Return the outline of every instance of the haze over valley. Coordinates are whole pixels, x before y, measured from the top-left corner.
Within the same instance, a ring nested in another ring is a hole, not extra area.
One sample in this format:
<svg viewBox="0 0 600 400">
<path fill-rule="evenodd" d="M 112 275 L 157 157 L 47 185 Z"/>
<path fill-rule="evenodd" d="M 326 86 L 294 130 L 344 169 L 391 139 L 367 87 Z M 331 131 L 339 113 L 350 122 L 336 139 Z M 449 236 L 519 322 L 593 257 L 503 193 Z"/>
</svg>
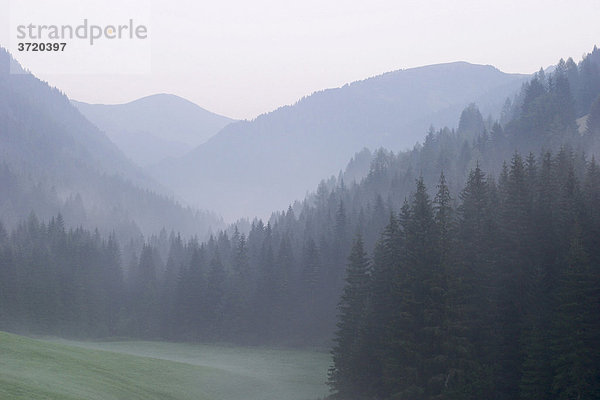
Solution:
<svg viewBox="0 0 600 400">
<path fill-rule="evenodd" d="M 506 98 L 514 95 L 526 78 L 526 75 L 506 74 L 492 67 L 460 63 L 452 63 L 392 72 L 346 85 L 341 88 L 329 89 L 307 96 L 291 106 L 285 106 L 250 121 L 242 121 L 228 125 L 207 141 L 181 157 L 168 159 L 151 166 L 146 170 L 152 176 L 190 204 L 217 212 L 230 221 L 243 217 L 268 217 L 273 210 L 282 210 L 295 200 L 300 199 L 324 177 L 336 175 L 344 169 L 352 156 L 364 148 L 374 151 L 381 146 L 395 151 L 408 149 L 421 140 L 430 127 L 456 126 L 461 110 L 472 102 L 477 102 L 484 116 L 499 117 Z"/>
<path fill-rule="evenodd" d="M 272 52 L 232 54 L 233 45 L 215 52 L 201 33 L 210 26 L 215 46 L 229 34 L 249 44 L 271 29 L 267 17 L 263 31 L 244 18 L 255 10 L 232 8 L 227 16 L 241 23 L 245 36 L 219 30 L 223 15 L 209 15 L 210 5 L 194 27 L 176 24 L 182 44 L 191 31 L 196 41 L 187 54 L 177 54 L 178 42 L 165 51 L 163 40 L 173 18 L 191 22 L 180 13 L 192 5 L 177 1 L 180 6 L 144 28 L 155 43 L 97 39 L 96 51 L 151 48 L 159 72 L 117 78 L 104 88 L 102 74 L 56 78 L 82 82 L 104 93 L 121 81 L 123 94 L 145 92 L 146 96 L 117 104 L 93 104 L 66 95 L 80 90 L 55 88 L 16 59 L 70 56 L 51 49 L 27 55 L 0 47 L 0 399 L 43 399 L 356 400 L 567 400 L 600 398 L 600 165 L 600 51 L 595 45 L 578 59 L 563 53 L 534 73 L 506 73 L 494 66 L 458 61 L 394 70 L 318 91 L 245 121 L 210 111 L 186 98 L 201 97 L 166 93 L 198 54 L 206 58 L 195 75 L 181 75 L 190 91 L 201 78 L 212 95 L 220 74 L 201 76 L 215 60 L 225 56 L 224 70 L 244 64 L 250 88 L 254 63 L 266 58 L 276 67 L 300 38 L 317 36 L 327 40 L 348 34 L 347 29 L 376 30 L 372 14 L 358 15 L 352 3 L 345 10 L 324 10 L 318 20 L 290 18 L 307 10 L 293 8 L 277 27 L 283 36 L 269 35 Z M 255 93 L 257 105 L 280 90 L 271 83 Z M 373 59 L 385 42 L 369 41 Z M 287 23 L 296 27 L 293 40 L 284 35 Z M 174 60 L 166 79 L 163 60 Z M 479 44 L 482 54 L 499 50 Z M 367 57 L 358 39 L 355 53 Z M 69 41 L 68 51 L 83 51 Z M 263 9 L 280 13 L 279 5 Z M 331 22 L 323 32 L 321 18 Z M 324 69 L 331 60 L 321 54 Z M 490 34 L 480 28 L 482 42 Z M 232 111 L 240 99 L 231 97 Z"/>
</svg>

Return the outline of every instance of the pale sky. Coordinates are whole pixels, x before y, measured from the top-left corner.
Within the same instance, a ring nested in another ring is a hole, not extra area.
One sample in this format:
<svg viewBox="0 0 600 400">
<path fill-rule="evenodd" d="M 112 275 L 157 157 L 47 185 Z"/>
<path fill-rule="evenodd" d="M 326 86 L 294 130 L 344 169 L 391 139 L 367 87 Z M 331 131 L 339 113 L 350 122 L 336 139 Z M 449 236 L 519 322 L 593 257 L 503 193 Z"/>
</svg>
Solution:
<svg viewBox="0 0 600 400">
<path fill-rule="evenodd" d="M 493 65 L 505 72 L 530 73 L 570 56 L 577 61 L 595 45 L 600 45 L 600 0 L 559 1 L 555 0 L 533 1 L 430 0 L 410 1 L 395 0 L 347 1 L 221 0 L 211 2 L 199 0 L 118 0 L 86 1 L 78 0 L 79 7 L 65 7 L 42 17 L 32 12 L 32 22 L 49 23 L 59 19 L 77 22 L 98 15 L 92 4 L 100 4 L 107 13 L 114 11 L 148 23 L 149 62 L 140 57 L 147 71 L 130 74 L 84 74 L 68 72 L 49 73 L 22 62 L 36 75 L 62 90 L 73 99 L 95 103 L 121 103 L 155 93 L 172 93 L 186 98 L 211 111 L 234 118 L 250 119 L 283 105 L 290 104 L 313 92 L 394 70 L 444 62 L 459 61 Z M 43 0 L 0 0 L 1 9 L 22 8 L 35 10 L 45 5 L 58 3 Z M 0 14 L 0 45 L 7 47 L 12 33 L 9 11 Z M 107 53 L 104 59 L 118 67 L 121 57 Z M 18 60 L 25 60 L 23 54 L 14 53 Z"/>
</svg>

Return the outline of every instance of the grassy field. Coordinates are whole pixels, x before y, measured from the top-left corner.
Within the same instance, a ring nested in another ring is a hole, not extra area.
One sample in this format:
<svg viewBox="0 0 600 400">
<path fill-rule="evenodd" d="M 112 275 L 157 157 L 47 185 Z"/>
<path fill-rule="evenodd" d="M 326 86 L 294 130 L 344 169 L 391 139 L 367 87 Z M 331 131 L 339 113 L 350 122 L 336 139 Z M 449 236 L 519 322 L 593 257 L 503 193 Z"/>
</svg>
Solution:
<svg viewBox="0 0 600 400">
<path fill-rule="evenodd" d="M 205 400 L 304 400 L 320 398 L 327 394 L 327 388 L 324 383 L 330 359 L 326 353 L 290 350 L 151 342 L 76 342 L 60 340 L 36 340 L 0 332 L 0 399 L 190 399 Z"/>
</svg>

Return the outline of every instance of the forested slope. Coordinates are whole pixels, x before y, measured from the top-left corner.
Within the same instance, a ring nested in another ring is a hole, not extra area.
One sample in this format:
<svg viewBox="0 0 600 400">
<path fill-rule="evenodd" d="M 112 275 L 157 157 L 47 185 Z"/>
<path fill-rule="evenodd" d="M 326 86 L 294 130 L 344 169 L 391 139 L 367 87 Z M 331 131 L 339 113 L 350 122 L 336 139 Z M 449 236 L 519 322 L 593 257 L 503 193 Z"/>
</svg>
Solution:
<svg viewBox="0 0 600 400">
<path fill-rule="evenodd" d="M 11 73 L 10 66 L 17 70 L 21 68 L 4 49 L 0 48 L 0 220 L 12 228 L 32 212 L 47 220 L 60 212 L 70 226 L 82 225 L 92 229 L 97 227 L 104 233 L 116 232 L 119 237 L 126 238 L 157 232 L 164 227 L 192 234 L 206 235 L 210 226 L 216 229 L 222 226 L 219 217 L 204 211 L 195 211 L 182 206 L 165 194 L 165 190 L 129 161 L 101 131 L 81 115 L 64 94 L 27 72 Z"/>
<path fill-rule="evenodd" d="M 464 109 L 457 129 L 430 130 L 423 144 L 397 155 L 382 149 L 373 155 L 368 175 L 358 182 L 350 181 L 369 154 L 363 151 L 349 166 L 347 175 L 321 182 L 316 192 L 266 221 L 254 220 L 247 231 L 232 229 L 215 234 L 206 242 L 163 233 L 150 239 L 136 252 L 136 246 L 119 247 L 109 238 L 83 230 L 70 230 L 57 218 L 43 225 L 33 217 L 14 231 L 2 235 L 0 273 L 13 291 L 4 291 L 2 326 L 62 333 L 63 326 L 76 335 L 114 334 L 185 340 L 223 340 L 248 343 L 329 344 L 335 330 L 337 306 L 345 284 L 347 259 L 357 235 L 361 235 L 370 268 L 362 273 L 367 281 L 365 312 L 346 327 L 342 317 L 336 350 L 342 356 L 362 343 L 342 344 L 343 331 L 373 324 L 373 347 L 395 349 L 385 357 L 373 351 L 379 373 L 352 369 L 347 376 L 341 360 L 332 377 L 336 389 L 345 394 L 347 380 L 359 382 L 371 372 L 383 379 L 364 387 L 364 395 L 387 397 L 415 389 L 424 396 L 437 396 L 446 385 L 438 382 L 443 373 L 459 387 L 465 382 L 487 382 L 514 391 L 525 385 L 528 357 L 534 357 L 537 331 L 545 332 L 555 313 L 580 318 L 565 299 L 593 289 L 573 289 L 593 282 L 597 243 L 597 168 L 592 160 L 600 135 L 600 51 L 595 50 L 577 65 L 571 60 L 560 62 L 552 75 L 537 74 L 505 108 L 504 118 L 495 122 L 485 121 L 474 104 Z M 411 364 L 398 363 L 408 325 L 396 322 L 406 317 L 415 342 Z M 411 308 L 409 314 L 372 314 L 370 307 L 376 301 Z M 447 376 L 459 367 L 443 359 L 476 361 L 489 370 L 480 377 L 471 377 L 469 366 Z M 429 373 L 416 380 L 396 381 L 397 373 L 427 368 L 430 357 L 437 360 Z M 377 282 L 388 284 L 398 281 L 391 292 L 370 291 Z M 399 332 L 378 337 L 378 323 L 388 324 Z M 26 298 L 44 299 L 44 313 L 39 314 Z M 448 191 L 435 196 L 442 170 Z M 588 116 L 585 130 L 577 130 L 576 118 Z M 481 354 L 505 356 L 507 361 L 476 358 Z M 499 332 L 487 332 L 494 327 L 486 317 L 503 324 Z M 450 345 L 437 341 L 439 328 Z M 548 267 L 552 269 L 552 283 L 545 282 Z M 492 353 L 476 346 L 496 346 Z M 510 335 L 524 340 L 508 344 Z M 69 322 L 64 326 L 48 314 Z M 91 321 L 86 310 L 97 310 Z"/>
</svg>

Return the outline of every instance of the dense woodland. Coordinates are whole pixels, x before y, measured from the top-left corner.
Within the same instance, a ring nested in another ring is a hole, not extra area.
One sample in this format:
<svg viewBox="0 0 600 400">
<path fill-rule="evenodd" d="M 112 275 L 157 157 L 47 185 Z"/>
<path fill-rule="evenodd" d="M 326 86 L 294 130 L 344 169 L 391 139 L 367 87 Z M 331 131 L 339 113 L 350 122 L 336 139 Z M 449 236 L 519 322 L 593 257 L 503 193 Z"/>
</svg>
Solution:
<svg viewBox="0 0 600 400">
<path fill-rule="evenodd" d="M 227 341 L 256 344 L 329 345 L 335 336 L 330 382 L 334 395 L 342 399 L 497 398 L 599 398 L 599 326 L 600 172 L 592 154 L 598 154 L 600 133 L 600 51 L 596 49 L 579 63 L 561 61 L 552 73 L 539 72 L 507 103 L 500 120 L 485 119 L 474 104 L 463 110 L 457 130 L 431 128 L 423 144 L 397 154 L 384 150 L 358 153 L 343 175 L 321 182 L 316 192 L 265 222 L 258 220 L 218 233 L 203 241 L 164 231 L 153 237 L 121 243 L 112 235 L 66 227 L 61 214 L 44 223 L 33 215 L 14 229 L 0 229 L 0 330 L 84 337 L 126 336 L 187 341 Z M 362 172 L 366 160 L 370 160 L 368 172 Z"/>
<path fill-rule="evenodd" d="M 480 151 L 485 164 L 493 168 L 493 157 L 502 149 L 516 148 L 534 150 L 560 148 L 556 153 L 546 150 L 536 157 L 533 152 L 524 158 L 516 151 L 508 163 L 504 162 L 497 178 L 482 171 L 479 161 L 469 173 L 464 187 L 453 197 L 442 171 L 433 196 L 428 193 L 423 177 L 417 178 L 414 192 L 391 217 L 369 258 L 360 235 L 356 238 L 347 265 L 346 282 L 338 308 L 339 316 L 329 380 L 335 399 L 600 399 L 600 170 L 593 156 L 589 161 L 582 151 L 574 151 L 572 146 L 596 151 L 600 132 L 600 111 L 598 50 L 577 66 L 571 61 L 561 61 L 548 79 L 541 70 L 522 90 L 516 107 L 506 107 L 515 117 L 504 127 L 495 123 L 491 133 L 492 149 L 486 148 L 490 138 L 480 134 L 472 151 Z M 587 114 L 585 129 L 577 129 L 576 117 Z M 462 116 L 475 113 L 471 107 Z"/>
<path fill-rule="evenodd" d="M 585 173 L 580 175 L 572 152 L 564 149 L 555 155 L 546 152 L 541 158 L 514 156 L 497 181 L 477 168 L 470 173 L 465 187 L 458 196 L 458 207 L 452 207 L 453 200 L 442 174 L 435 196 L 430 197 L 422 180 L 417 181 L 416 190 L 397 215 L 393 213 L 370 259 L 361 238 L 357 238 L 351 253 L 340 308 L 341 313 L 333 356 L 335 365 L 330 374 L 330 383 L 341 399 L 385 398 L 410 399 L 454 398 L 459 399 L 553 399 L 598 398 L 600 394 L 600 232 L 600 169 L 594 161 L 587 163 Z"/>
</svg>

